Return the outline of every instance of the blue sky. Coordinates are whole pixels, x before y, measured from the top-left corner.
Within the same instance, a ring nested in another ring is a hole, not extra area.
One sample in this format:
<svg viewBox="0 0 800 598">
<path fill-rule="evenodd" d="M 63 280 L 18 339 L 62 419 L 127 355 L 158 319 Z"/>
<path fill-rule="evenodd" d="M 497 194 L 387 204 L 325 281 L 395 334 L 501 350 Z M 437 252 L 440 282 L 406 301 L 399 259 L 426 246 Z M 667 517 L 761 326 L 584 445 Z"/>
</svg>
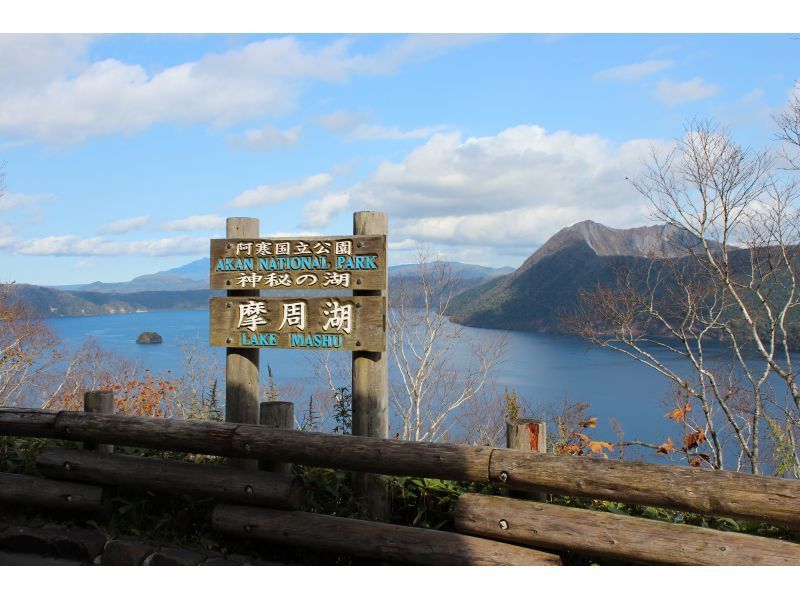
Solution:
<svg viewBox="0 0 800 598">
<path fill-rule="evenodd" d="M 587 218 L 620 228 L 650 223 L 648 206 L 624 178 L 636 176 L 651 146 L 666 148 L 691 117 L 710 117 L 729 127 L 737 139 L 757 147 L 773 144 L 775 131 L 771 118 L 787 102 L 800 74 L 800 39 L 790 34 L 746 35 L 527 35 L 239 35 L 0 35 L 0 163 L 5 162 L 5 194 L 0 203 L 0 281 L 54 284 L 125 280 L 207 256 L 209 237 L 223 236 L 225 216 L 258 216 L 263 235 L 348 234 L 355 209 L 384 210 L 390 215 L 390 262 L 412 262 L 415 243 L 426 243 L 447 258 L 492 266 L 516 266 L 558 229 Z"/>
</svg>

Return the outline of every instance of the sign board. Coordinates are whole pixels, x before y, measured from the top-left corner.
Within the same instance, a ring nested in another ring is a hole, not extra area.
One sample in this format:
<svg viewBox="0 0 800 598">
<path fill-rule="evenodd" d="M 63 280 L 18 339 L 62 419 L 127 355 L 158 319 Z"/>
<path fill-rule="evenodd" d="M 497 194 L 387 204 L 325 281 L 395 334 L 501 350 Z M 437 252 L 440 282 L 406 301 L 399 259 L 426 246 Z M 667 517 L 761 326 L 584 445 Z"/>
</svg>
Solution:
<svg viewBox="0 0 800 598">
<path fill-rule="evenodd" d="M 271 290 L 275 291 L 321 289 L 335 293 L 344 290 L 384 290 L 386 286 L 386 236 L 319 237 L 284 239 L 271 238 L 251 239 L 211 239 L 210 281 L 212 289 L 235 290 Z"/>
<path fill-rule="evenodd" d="M 276 348 L 323 349 L 386 352 L 386 298 L 377 296 L 317 297 L 295 298 L 263 297 L 211 297 L 210 310 L 210 334 L 211 346 L 235 348 Z"/>
</svg>

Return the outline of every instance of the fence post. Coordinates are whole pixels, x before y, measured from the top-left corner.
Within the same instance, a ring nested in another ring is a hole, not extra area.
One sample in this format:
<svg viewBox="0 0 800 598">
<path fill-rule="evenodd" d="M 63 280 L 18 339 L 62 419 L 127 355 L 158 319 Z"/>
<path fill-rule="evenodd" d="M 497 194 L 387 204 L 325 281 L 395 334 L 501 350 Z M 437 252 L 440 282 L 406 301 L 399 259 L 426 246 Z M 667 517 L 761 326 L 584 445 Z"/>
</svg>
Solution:
<svg viewBox="0 0 800 598">
<path fill-rule="evenodd" d="M 541 453 L 546 453 L 546 422 L 532 419 L 515 419 L 506 421 L 506 447 L 513 450 L 530 451 Z M 542 502 L 546 502 L 546 494 L 542 493 L 516 492 L 511 491 L 508 496 L 519 498 L 525 498 Z"/>
<path fill-rule="evenodd" d="M 115 411 L 114 402 L 114 395 L 113 391 L 88 391 L 84 393 L 84 412 L 88 413 L 103 414 L 109 414 L 113 415 Z M 84 447 L 89 450 L 93 450 L 103 453 L 114 453 L 114 446 L 109 444 L 102 444 L 84 443 Z"/>
<path fill-rule="evenodd" d="M 384 438 L 388 438 L 388 355 L 384 352 L 353 351 L 352 356 L 352 435 Z M 354 485 L 357 498 L 364 507 L 368 518 L 376 520 L 387 520 L 389 515 L 389 490 L 387 477 L 359 472 L 354 474 Z M 353 235 L 388 235 L 388 218 L 386 213 L 363 211 L 353 213 Z M 383 291 L 354 291 L 353 296 L 382 296 Z M 388 267 L 386 267 L 387 278 L 385 286 L 388 292 Z"/>
<path fill-rule="evenodd" d="M 293 429 L 294 425 L 294 403 L 287 401 L 267 401 L 260 403 L 259 424 L 278 429 Z M 275 462 L 267 460 L 259 460 L 259 470 L 289 474 L 293 473 L 291 463 Z"/>
<path fill-rule="evenodd" d="M 259 420 L 258 400 L 259 396 L 259 349 L 227 348 L 226 353 L 226 375 L 225 422 L 257 424 Z M 259 220 L 255 218 L 232 217 L 226 219 L 226 238 L 231 239 L 258 238 L 259 234 Z M 228 463 L 238 468 L 257 469 L 257 460 L 229 459 Z M 260 290 L 228 290 L 227 297 L 260 297 Z"/>
</svg>

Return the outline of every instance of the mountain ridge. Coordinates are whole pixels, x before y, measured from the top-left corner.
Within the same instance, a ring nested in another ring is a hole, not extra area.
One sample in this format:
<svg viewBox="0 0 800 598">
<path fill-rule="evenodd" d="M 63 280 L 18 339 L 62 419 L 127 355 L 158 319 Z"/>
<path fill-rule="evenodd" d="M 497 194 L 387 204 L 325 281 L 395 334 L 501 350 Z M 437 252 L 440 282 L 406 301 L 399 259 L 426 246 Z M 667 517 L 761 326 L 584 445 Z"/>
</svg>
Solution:
<svg viewBox="0 0 800 598">
<path fill-rule="evenodd" d="M 620 266 L 630 267 L 635 272 L 642 271 L 654 257 L 682 258 L 688 256 L 699 244 L 699 239 L 672 225 L 655 225 L 621 229 L 616 229 L 588 220 L 561 229 L 542 245 L 512 274 L 488 280 L 458 295 L 454 300 L 449 314 L 453 321 L 468 326 L 546 332 L 562 332 L 560 314 L 577 306 L 580 290 L 594 287 L 599 282 L 611 282 Z"/>
</svg>

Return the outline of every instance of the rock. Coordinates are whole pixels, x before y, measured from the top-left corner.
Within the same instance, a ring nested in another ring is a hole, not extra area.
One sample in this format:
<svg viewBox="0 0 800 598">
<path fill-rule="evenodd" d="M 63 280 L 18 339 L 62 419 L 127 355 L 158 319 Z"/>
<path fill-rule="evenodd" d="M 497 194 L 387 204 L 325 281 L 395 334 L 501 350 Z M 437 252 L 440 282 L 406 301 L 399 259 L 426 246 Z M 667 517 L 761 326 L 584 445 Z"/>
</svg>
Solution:
<svg viewBox="0 0 800 598">
<path fill-rule="evenodd" d="M 74 561 L 33 554 L 7 552 L 0 549 L 0 566 L 82 566 L 87 564 L 83 562 Z"/>
<path fill-rule="evenodd" d="M 158 550 L 159 546 L 134 540 L 120 539 L 110 541 L 105 547 L 102 558 L 102 564 L 105 566 L 138 566 L 142 564 L 146 558 Z"/>
<path fill-rule="evenodd" d="M 107 540 L 105 534 L 93 529 L 74 528 L 64 530 L 53 538 L 52 545 L 57 556 L 64 559 L 91 562 L 102 553 Z"/>
<path fill-rule="evenodd" d="M 51 545 L 52 533 L 33 528 L 21 526 L 17 526 L 6 529 L 0 536 L 0 549 L 4 549 L 13 552 L 43 554 L 47 555 L 51 554 Z"/>
<path fill-rule="evenodd" d="M 151 566 L 188 566 L 197 565 L 204 561 L 207 557 L 201 553 L 179 548 L 168 547 L 162 549 L 151 557 L 148 564 Z"/>
<path fill-rule="evenodd" d="M 68 528 L 61 526 L 47 525 L 41 528 L 36 528 L 24 526 L 17 526 L 6 529 L 0 535 L 0 548 L 19 553 L 32 553 L 57 557 L 72 561 L 90 562 L 102 552 L 106 539 L 105 535 L 95 529 L 77 528 Z"/>
<path fill-rule="evenodd" d="M 203 566 L 238 566 L 239 564 L 221 557 L 214 557 L 209 559 L 202 563 Z"/>
<path fill-rule="evenodd" d="M 137 337 L 136 342 L 138 344 L 158 344 L 163 342 L 162 337 L 158 333 L 154 332 L 143 332 Z"/>
</svg>

